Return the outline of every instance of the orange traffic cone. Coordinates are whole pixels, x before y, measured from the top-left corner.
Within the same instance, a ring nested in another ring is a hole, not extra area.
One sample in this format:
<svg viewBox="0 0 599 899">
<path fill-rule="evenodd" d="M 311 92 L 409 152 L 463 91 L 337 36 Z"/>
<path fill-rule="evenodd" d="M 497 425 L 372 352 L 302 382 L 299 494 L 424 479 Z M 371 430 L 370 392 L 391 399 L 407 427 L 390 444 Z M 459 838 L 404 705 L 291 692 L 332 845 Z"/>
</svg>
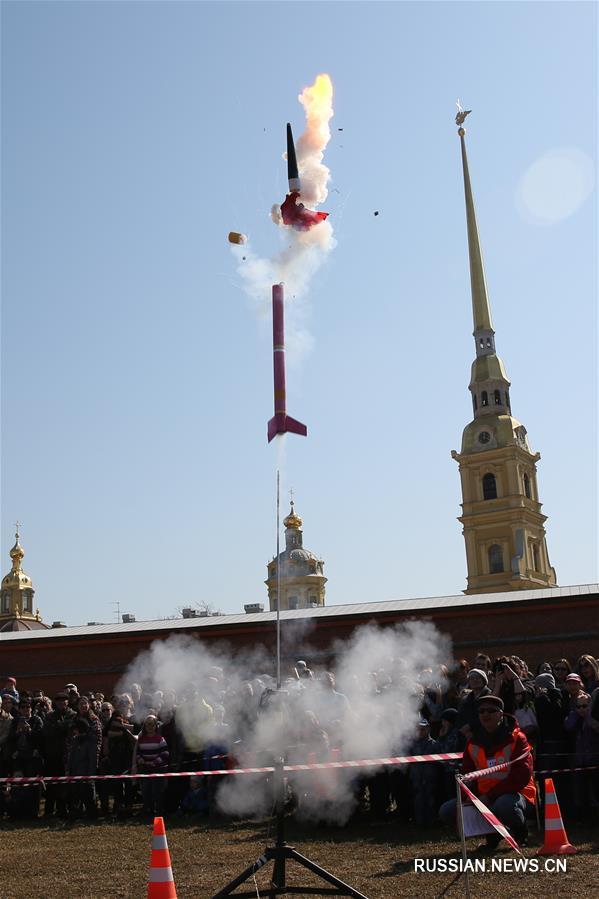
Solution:
<svg viewBox="0 0 599 899">
<path fill-rule="evenodd" d="M 154 824 L 150 868 L 147 895 L 147 899 L 177 899 L 176 890 L 172 872 L 170 856 L 167 844 L 163 817 L 154 817 Z"/>
<path fill-rule="evenodd" d="M 552 778 L 546 778 L 545 783 L 545 832 L 544 845 L 536 852 L 541 855 L 562 854 L 575 854 L 578 849 L 569 843 L 563 823 L 559 806 Z"/>
</svg>

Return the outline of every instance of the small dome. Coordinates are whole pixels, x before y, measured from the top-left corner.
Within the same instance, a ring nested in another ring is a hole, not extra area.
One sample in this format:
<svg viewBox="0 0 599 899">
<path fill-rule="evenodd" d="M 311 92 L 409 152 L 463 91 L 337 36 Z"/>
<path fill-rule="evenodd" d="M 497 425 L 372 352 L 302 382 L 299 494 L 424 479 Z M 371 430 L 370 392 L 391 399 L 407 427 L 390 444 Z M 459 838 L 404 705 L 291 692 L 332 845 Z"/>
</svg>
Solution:
<svg viewBox="0 0 599 899">
<path fill-rule="evenodd" d="M 297 516 L 294 510 L 294 502 L 295 501 L 291 500 L 291 507 L 289 515 L 283 520 L 284 527 L 288 528 L 300 529 L 303 523 L 302 519 Z"/>
<path fill-rule="evenodd" d="M 23 549 L 19 543 L 18 536 L 19 538 L 18 531 L 16 535 L 16 540 L 15 544 L 10 551 L 10 556 L 13 561 L 17 560 L 21 561 L 25 554 Z"/>
</svg>

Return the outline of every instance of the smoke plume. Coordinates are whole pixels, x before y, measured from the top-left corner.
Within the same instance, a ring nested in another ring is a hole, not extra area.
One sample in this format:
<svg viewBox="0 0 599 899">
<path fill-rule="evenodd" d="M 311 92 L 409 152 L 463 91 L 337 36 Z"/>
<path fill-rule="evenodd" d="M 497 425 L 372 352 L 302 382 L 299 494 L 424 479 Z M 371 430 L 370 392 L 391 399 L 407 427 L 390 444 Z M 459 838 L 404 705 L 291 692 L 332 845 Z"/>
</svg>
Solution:
<svg viewBox="0 0 599 899">
<path fill-rule="evenodd" d="M 205 751 L 203 760 L 182 770 L 199 770 L 214 746 L 227 748 L 241 766 L 270 766 L 276 757 L 285 757 L 289 763 L 329 760 L 333 746 L 345 760 L 375 758 L 406 753 L 415 737 L 417 723 L 436 689 L 444 687 L 440 666 L 451 664 L 451 642 L 429 622 L 412 621 L 394 628 L 369 625 L 357 629 L 349 640 L 336 642 L 331 651 L 335 661 L 330 668 L 299 677 L 293 663 L 282 667 L 282 693 L 277 693 L 273 656 L 262 647 L 245 648 L 236 655 L 225 649 L 208 648 L 198 638 L 176 635 L 155 643 L 135 659 L 116 689 L 129 692 L 133 683 L 140 685 L 142 693 L 138 714 L 141 718 L 158 696 L 163 708 L 154 709 L 163 720 L 170 720 L 174 704 L 176 728 L 188 753 Z M 344 823 L 355 805 L 356 779 L 366 771 L 340 770 L 290 775 L 290 783 L 299 802 L 299 813 L 306 818 Z M 223 812 L 240 816 L 265 814 L 272 806 L 272 782 L 264 775 L 242 775 L 218 779 L 216 801 Z M 294 630 L 295 645 L 288 652 L 311 663 L 301 634 Z"/>
</svg>

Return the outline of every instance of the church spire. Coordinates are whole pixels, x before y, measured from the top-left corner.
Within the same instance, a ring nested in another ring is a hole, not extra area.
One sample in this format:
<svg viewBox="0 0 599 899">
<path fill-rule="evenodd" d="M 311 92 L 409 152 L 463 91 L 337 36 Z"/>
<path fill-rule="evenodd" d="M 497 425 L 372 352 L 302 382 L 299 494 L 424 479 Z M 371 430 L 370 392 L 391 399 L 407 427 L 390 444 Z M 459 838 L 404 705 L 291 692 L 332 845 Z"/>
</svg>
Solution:
<svg viewBox="0 0 599 899">
<path fill-rule="evenodd" d="M 493 335 L 493 326 L 487 290 L 483 259 L 479 236 L 467 158 L 465 139 L 465 131 L 464 127 L 459 127 L 458 132 L 460 138 L 465 197 L 470 273 L 473 315 L 474 335 L 477 347 L 477 355 L 482 355 L 478 350 L 487 348 L 485 339 L 481 347 L 479 336 L 483 331 L 486 339 L 488 332 Z"/>
<path fill-rule="evenodd" d="M 495 353 L 495 339 L 488 296 L 466 151 L 464 121 L 470 110 L 463 110 L 458 101 L 456 120 L 460 139 L 465 198 L 473 316 L 476 357 L 472 365 L 469 389 L 472 396 L 473 418 L 463 431 L 461 453 L 452 452 L 452 456 L 459 463 L 463 498 L 461 522 L 466 545 L 468 576 L 467 594 L 545 587 L 556 584 L 555 572 L 549 562 L 544 525 L 547 516 L 542 514 L 537 487 L 536 466 L 541 454 L 531 452 L 525 427 L 512 416 L 509 391 L 510 385 L 502 360 Z"/>
</svg>

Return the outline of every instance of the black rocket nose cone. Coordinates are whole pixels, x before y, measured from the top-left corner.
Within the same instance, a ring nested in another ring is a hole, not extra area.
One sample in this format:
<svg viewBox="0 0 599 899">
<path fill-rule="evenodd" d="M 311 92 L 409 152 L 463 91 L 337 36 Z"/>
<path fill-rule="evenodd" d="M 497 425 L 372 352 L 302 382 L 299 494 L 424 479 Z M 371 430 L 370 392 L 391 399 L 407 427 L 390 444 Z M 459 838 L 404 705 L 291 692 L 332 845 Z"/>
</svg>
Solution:
<svg viewBox="0 0 599 899">
<path fill-rule="evenodd" d="M 295 149 L 292 131 L 290 123 L 287 123 L 287 155 L 288 179 L 298 179 L 298 169 Z"/>
</svg>

